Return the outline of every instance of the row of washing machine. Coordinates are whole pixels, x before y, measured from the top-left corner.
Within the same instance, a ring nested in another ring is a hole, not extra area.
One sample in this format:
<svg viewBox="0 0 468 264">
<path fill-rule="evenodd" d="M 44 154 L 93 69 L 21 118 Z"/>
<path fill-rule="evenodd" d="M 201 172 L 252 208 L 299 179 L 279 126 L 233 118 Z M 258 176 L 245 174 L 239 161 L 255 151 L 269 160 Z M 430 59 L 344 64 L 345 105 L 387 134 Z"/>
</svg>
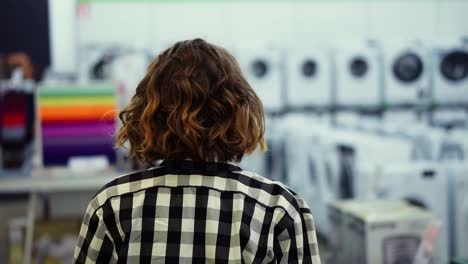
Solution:
<svg viewBox="0 0 468 264">
<path fill-rule="evenodd" d="M 365 201 L 376 199 L 402 199 L 431 211 L 442 223 L 437 245 L 436 263 L 447 263 L 450 258 L 455 256 L 468 257 L 468 164 L 466 154 L 468 150 L 468 130 L 461 129 L 449 133 L 422 123 L 413 122 L 399 125 L 381 120 L 377 126 L 374 120 L 360 119 L 360 126 L 356 126 L 349 122 L 343 122 L 338 126 L 331 126 L 326 118 L 313 117 L 303 114 L 291 114 L 284 117 L 267 120 L 267 139 L 270 151 L 265 154 L 255 153 L 243 161 L 244 169 L 250 169 L 286 183 L 306 200 L 311 208 L 315 220 L 317 231 L 326 237 L 332 235 L 328 214 L 328 206 L 330 202 L 343 199 L 355 199 Z M 365 123 L 373 123 L 365 127 Z"/>
<path fill-rule="evenodd" d="M 276 112 L 291 108 L 340 106 L 376 107 L 385 106 L 416 105 L 423 102 L 441 105 L 450 104 L 468 105 L 468 44 L 461 39 L 452 41 L 439 41 L 431 43 L 424 43 L 420 41 L 354 41 L 344 42 L 334 45 L 312 45 L 305 47 L 274 48 L 267 45 L 262 46 L 234 45 L 230 50 L 238 61 L 245 77 L 261 99 L 267 112 Z M 79 79 L 83 81 L 91 81 L 111 79 L 126 82 L 129 94 L 134 92 L 136 82 L 142 78 L 154 54 L 153 49 L 134 49 L 115 46 L 92 45 L 81 48 Z M 162 51 L 165 46 L 161 44 L 155 50 Z"/>
<path fill-rule="evenodd" d="M 423 101 L 436 104 L 468 104 L 468 48 L 462 41 L 450 43 L 426 45 L 417 41 L 409 43 L 400 42 L 384 43 L 370 41 L 363 43 L 344 43 L 336 47 L 314 46 L 303 48 L 276 49 L 260 48 L 236 48 L 234 54 L 238 60 L 245 76 L 259 95 L 266 109 L 273 112 L 288 108 L 340 106 L 355 106 L 368 107 L 410 105 L 415 105 Z"/>
</svg>

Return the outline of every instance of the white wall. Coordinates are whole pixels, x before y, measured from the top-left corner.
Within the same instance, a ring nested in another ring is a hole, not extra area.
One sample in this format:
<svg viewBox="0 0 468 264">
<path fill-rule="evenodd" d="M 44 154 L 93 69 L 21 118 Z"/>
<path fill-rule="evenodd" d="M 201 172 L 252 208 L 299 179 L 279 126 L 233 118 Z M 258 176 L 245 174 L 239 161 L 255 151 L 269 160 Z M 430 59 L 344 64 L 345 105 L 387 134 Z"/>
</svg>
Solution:
<svg viewBox="0 0 468 264">
<path fill-rule="evenodd" d="M 218 3 L 206 1 L 182 2 L 177 3 L 144 1 L 80 3 L 77 9 L 86 12 L 78 12 L 77 20 L 73 21 L 74 13 L 70 8 L 77 0 L 50 0 L 52 56 L 53 67 L 67 71 L 74 68 L 76 64 L 74 44 L 115 43 L 151 47 L 155 50 L 178 40 L 199 37 L 230 47 L 266 43 L 277 46 L 295 46 L 318 42 L 338 44 L 343 41 L 367 38 L 373 38 L 381 40 L 392 39 L 415 39 L 429 40 L 445 38 L 457 38 L 468 35 L 468 0 L 386 0 L 372 1 L 368 0 L 330 1 L 253 1 L 222 1 Z M 74 33 L 78 32 L 77 41 Z"/>
<path fill-rule="evenodd" d="M 68 73 L 77 71 L 77 47 L 78 41 L 77 21 L 75 18 L 76 0 L 48 0 L 49 16 L 51 52 L 51 68 L 54 70 Z"/>
</svg>

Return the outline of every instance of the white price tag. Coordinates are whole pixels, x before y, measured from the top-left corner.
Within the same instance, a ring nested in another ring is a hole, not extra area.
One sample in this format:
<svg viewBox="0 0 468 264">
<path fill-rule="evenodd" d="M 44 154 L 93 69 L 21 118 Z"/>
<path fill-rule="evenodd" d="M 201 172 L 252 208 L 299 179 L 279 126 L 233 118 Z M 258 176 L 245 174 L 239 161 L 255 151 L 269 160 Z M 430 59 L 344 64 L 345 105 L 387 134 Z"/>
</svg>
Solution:
<svg viewBox="0 0 468 264">
<path fill-rule="evenodd" d="M 432 260 L 434 256 L 435 245 L 440 232 L 441 227 L 441 223 L 437 221 L 438 222 L 433 222 L 429 223 L 427 227 L 422 236 L 422 239 L 418 250 L 413 261 L 413 264 L 426 264 L 433 263 Z"/>
</svg>

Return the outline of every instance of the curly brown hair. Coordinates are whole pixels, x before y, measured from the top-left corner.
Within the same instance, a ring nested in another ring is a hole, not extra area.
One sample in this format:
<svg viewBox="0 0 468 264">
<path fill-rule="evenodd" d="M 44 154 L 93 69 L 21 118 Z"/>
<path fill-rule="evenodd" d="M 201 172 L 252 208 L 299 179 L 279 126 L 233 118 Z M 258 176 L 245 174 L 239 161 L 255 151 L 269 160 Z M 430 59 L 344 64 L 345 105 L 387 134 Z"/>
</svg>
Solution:
<svg viewBox="0 0 468 264">
<path fill-rule="evenodd" d="M 130 145 L 130 154 L 150 164 L 162 159 L 190 159 L 200 161 L 240 161 L 244 155 L 252 153 L 259 144 L 263 152 L 266 148 L 264 137 L 265 124 L 263 106 L 257 95 L 242 75 L 239 65 L 233 56 L 223 48 L 208 43 L 200 38 L 178 42 L 163 52 L 151 63 L 145 76 L 140 82 L 130 103 L 119 115 L 123 125 L 117 135 L 117 146 L 122 146 L 127 140 Z"/>
</svg>

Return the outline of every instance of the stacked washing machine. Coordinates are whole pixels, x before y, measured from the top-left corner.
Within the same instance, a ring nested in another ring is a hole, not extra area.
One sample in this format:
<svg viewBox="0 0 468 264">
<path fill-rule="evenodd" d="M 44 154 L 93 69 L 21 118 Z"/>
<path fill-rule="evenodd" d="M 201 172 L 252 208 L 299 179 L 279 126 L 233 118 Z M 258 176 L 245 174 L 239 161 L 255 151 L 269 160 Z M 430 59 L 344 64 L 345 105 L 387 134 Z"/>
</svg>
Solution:
<svg viewBox="0 0 468 264">
<path fill-rule="evenodd" d="M 465 128 L 459 128 L 449 132 L 448 140 L 441 146 L 446 152 L 451 151 L 452 155 L 443 155 L 442 165 L 445 169 L 449 177 L 448 184 L 448 207 L 449 213 L 448 232 L 450 235 L 450 255 L 453 257 L 468 258 L 468 166 L 466 166 L 468 150 L 468 130 Z M 433 76 L 431 93 L 432 103 L 436 105 L 466 106 L 468 102 L 468 47 L 466 43 L 455 41 L 444 41 L 446 42 L 436 44 L 432 52 L 432 76 Z"/>
<path fill-rule="evenodd" d="M 370 200 L 378 197 L 404 199 L 415 205 L 430 209 L 442 223 L 437 248 L 436 263 L 446 263 L 451 256 L 463 256 L 468 250 L 468 233 L 468 195 L 467 184 L 468 166 L 462 166 L 468 152 L 468 129 L 455 130 L 449 135 L 444 131 L 426 124 L 427 120 L 412 108 L 430 103 L 438 105 L 468 103 L 468 48 L 460 43 L 433 47 L 420 42 L 395 41 L 377 44 L 373 42 L 351 43 L 330 49 L 319 45 L 289 49 L 284 54 L 276 48 L 237 49 L 236 56 L 247 79 L 262 100 L 267 113 L 275 113 L 287 109 L 298 110 L 310 107 L 326 111 L 332 106 L 338 106 L 341 111 L 334 114 L 336 127 L 303 114 L 272 118 L 266 132 L 267 141 L 270 149 L 265 156 L 255 153 L 243 161 L 247 168 L 286 183 L 306 200 L 311 207 L 318 232 L 328 236 L 331 232 L 326 209 L 330 202 L 340 199 L 353 199 Z M 387 109 L 383 119 L 369 118 L 364 119 L 356 113 L 342 110 L 379 109 Z"/>
<path fill-rule="evenodd" d="M 359 44 L 349 43 L 336 49 L 334 58 L 335 64 L 336 88 L 335 101 L 336 105 L 346 107 L 376 107 L 380 105 L 382 99 L 381 88 L 382 76 L 380 64 L 380 52 L 377 46 L 373 42 Z"/>
<path fill-rule="evenodd" d="M 383 45 L 383 64 L 384 86 L 384 102 L 386 106 L 400 106 L 417 105 L 422 100 L 426 100 L 429 95 L 429 71 L 429 53 L 428 48 L 418 41 L 413 42 L 392 41 Z"/>
<path fill-rule="evenodd" d="M 329 203 L 337 199 L 349 199 L 353 198 L 368 199 L 372 197 L 372 175 L 362 173 L 365 166 L 372 167 L 372 173 L 378 167 L 389 161 L 399 162 L 410 161 L 411 145 L 403 140 L 390 138 L 385 141 L 379 136 L 353 131 L 349 129 L 332 127 L 326 123 L 316 121 L 306 117 L 294 117 L 288 116 L 283 125 L 289 129 L 284 135 L 286 143 L 287 175 L 287 183 L 311 204 L 318 232 L 327 236 L 330 232 L 327 216 L 327 207 Z"/>
<path fill-rule="evenodd" d="M 310 107 L 320 107 L 327 108 L 332 102 L 332 84 L 333 70 L 330 50 L 319 45 L 315 45 L 307 48 L 296 48 L 287 53 L 286 73 L 287 87 L 286 91 L 287 106 L 294 109 L 298 109 Z"/>
<path fill-rule="evenodd" d="M 468 47 L 466 44 L 454 42 L 455 43 L 446 42 L 444 43 L 435 45 L 432 54 L 432 74 L 433 78 L 432 93 L 432 100 L 435 105 L 445 104 L 468 104 Z"/>
<path fill-rule="evenodd" d="M 282 121 L 282 126 L 284 146 L 284 155 L 286 166 L 284 179 L 296 192 L 300 194 L 311 207 L 318 232 L 327 235 L 330 230 L 326 212 L 328 203 L 336 199 L 335 195 L 337 187 L 336 178 L 337 172 L 336 155 L 328 155 L 331 149 L 326 149 L 324 145 L 320 143 L 315 133 L 319 130 L 328 129 L 329 118 L 325 117 L 316 117 L 305 114 L 288 114 Z M 326 109 L 333 104 L 333 81 L 334 69 L 332 61 L 332 50 L 316 43 L 306 48 L 293 48 L 287 54 L 286 71 L 287 107 L 294 110 L 306 109 L 309 107 Z"/>
<path fill-rule="evenodd" d="M 285 93 L 284 86 L 284 71 L 283 54 L 281 50 L 274 48 L 270 48 L 265 45 L 264 47 L 241 47 L 236 49 L 235 53 L 241 68 L 242 72 L 263 103 L 264 110 L 268 113 L 274 113 L 282 111 L 285 106 L 285 102 L 284 97 Z"/>
<path fill-rule="evenodd" d="M 374 179 L 370 182 L 374 184 L 375 196 L 382 198 L 404 198 L 415 204 L 432 210 L 441 222 L 441 231 L 437 246 L 439 250 L 436 262 L 445 263 L 451 256 L 463 256 L 463 250 L 456 248 L 463 248 L 463 241 L 467 240 L 468 236 L 459 235 L 459 231 L 465 228 L 462 223 L 466 222 L 463 215 L 466 210 L 463 206 L 465 197 L 468 193 L 464 186 L 464 181 L 468 173 L 462 162 L 466 162 L 464 145 L 468 138 L 468 133 L 460 129 L 448 133 L 439 128 L 430 126 L 420 121 L 403 122 L 391 128 L 392 132 L 386 131 L 385 137 L 394 137 L 408 140 L 412 144 L 411 161 L 405 165 L 389 162 L 378 168 L 371 168 L 371 172 L 360 171 L 361 178 Z M 429 201 L 422 201 L 427 198 L 416 198 L 424 195 L 440 197 L 430 202 L 434 205 L 428 206 Z M 432 190 L 422 182 L 428 184 L 432 181 Z M 434 192 L 435 188 L 440 188 L 438 192 Z M 437 177 L 442 179 L 432 180 Z"/>
<path fill-rule="evenodd" d="M 391 199 L 404 199 L 415 205 L 431 210 L 441 222 L 441 228 L 437 246 L 436 263 L 446 263 L 450 256 L 464 256 L 467 238 L 465 234 L 467 215 L 466 203 L 468 194 L 466 182 L 468 173 L 467 165 L 462 164 L 467 160 L 460 161 L 464 154 L 458 155 L 445 155 L 446 150 L 442 147 L 447 138 L 439 138 L 439 131 L 432 131 L 428 126 L 419 131 L 428 134 L 434 133 L 435 135 L 426 137 L 427 141 L 419 143 L 434 146 L 427 150 L 428 154 L 419 156 L 419 162 L 414 154 L 414 142 L 398 137 L 357 132 L 353 134 L 350 129 L 342 129 L 342 131 L 328 131 L 324 136 L 336 146 L 338 154 L 338 177 L 339 187 L 338 198 L 352 198 L 360 200 L 366 200 L 378 198 Z M 446 159 L 442 157 L 453 157 Z"/>
</svg>

